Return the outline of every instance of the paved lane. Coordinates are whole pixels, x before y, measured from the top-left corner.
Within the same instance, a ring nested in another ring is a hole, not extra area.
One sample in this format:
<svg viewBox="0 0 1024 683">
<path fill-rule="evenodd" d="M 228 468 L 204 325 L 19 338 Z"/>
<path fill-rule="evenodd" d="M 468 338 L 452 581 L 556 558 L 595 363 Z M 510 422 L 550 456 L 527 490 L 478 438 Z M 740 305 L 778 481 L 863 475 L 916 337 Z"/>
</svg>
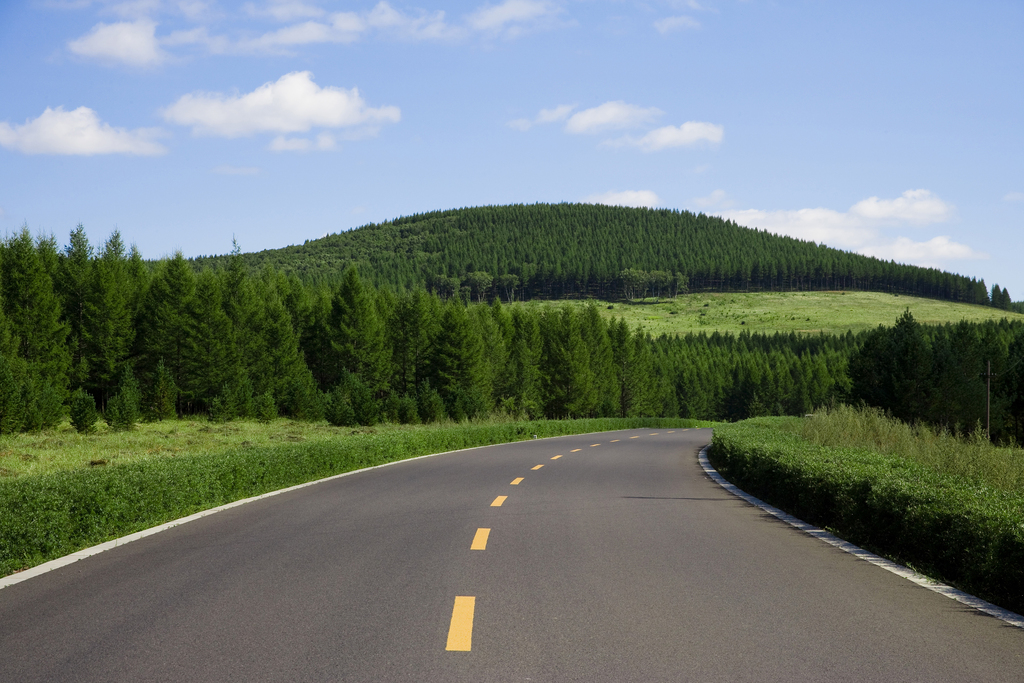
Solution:
<svg viewBox="0 0 1024 683">
<path fill-rule="evenodd" d="M 702 474 L 695 453 L 711 438 L 708 430 L 635 431 L 533 441 L 421 459 L 345 477 L 229 510 L 121 547 L 0 591 L 0 681 L 958 681 L 1024 681 L 1024 633 L 823 544 L 730 496 Z"/>
</svg>

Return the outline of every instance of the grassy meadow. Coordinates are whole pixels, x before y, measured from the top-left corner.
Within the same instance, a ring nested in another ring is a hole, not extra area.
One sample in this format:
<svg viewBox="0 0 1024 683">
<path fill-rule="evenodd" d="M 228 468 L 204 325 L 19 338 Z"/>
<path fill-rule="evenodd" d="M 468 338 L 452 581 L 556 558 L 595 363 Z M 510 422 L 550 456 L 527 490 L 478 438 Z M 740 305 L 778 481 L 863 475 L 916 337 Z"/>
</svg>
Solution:
<svg viewBox="0 0 1024 683">
<path fill-rule="evenodd" d="M 635 302 L 598 302 L 607 318 L 623 316 L 632 329 L 639 324 L 652 335 L 708 332 L 736 333 L 743 332 L 817 334 L 844 334 L 848 331 L 859 332 L 881 325 L 891 325 L 908 308 L 918 322 L 928 325 L 966 321 L 975 322 L 1005 318 L 1024 320 L 1024 315 L 984 306 L 875 292 L 830 292 L 693 293 L 655 303 L 653 298 Z M 556 306 L 562 302 L 530 301 L 525 306 Z"/>
</svg>

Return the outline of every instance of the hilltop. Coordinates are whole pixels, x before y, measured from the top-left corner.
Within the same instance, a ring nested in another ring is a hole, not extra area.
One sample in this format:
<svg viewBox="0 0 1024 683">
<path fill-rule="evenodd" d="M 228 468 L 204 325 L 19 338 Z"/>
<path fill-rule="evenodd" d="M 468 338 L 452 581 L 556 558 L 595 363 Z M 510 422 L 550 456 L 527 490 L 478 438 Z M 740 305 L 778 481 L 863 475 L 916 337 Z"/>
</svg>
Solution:
<svg viewBox="0 0 1024 683">
<path fill-rule="evenodd" d="M 447 295 L 463 289 L 476 298 L 530 299 L 588 297 L 620 300 L 635 279 L 634 294 L 675 292 L 681 288 L 691 291 L 802 291 L 857 290 L 905 294 L 970 303 L 990 303 L 984 281 L 934 269 L 903 265 L 745 227 L 717 217 L 683 211 L 582 204 L 533 204 L 455 209 L 414 215 L 337 233 L 299 245 L 241 255 L 245 263 L 258 269 L 270 265 L 309 284 L 336 282 L 346 267 L 355 264 L 362 276 L 378 286 L 401 288 L 424 287 Z M 227 255 L 194 258 L 193 266 L 221 268 L 227 264 Z"/>
</svg>

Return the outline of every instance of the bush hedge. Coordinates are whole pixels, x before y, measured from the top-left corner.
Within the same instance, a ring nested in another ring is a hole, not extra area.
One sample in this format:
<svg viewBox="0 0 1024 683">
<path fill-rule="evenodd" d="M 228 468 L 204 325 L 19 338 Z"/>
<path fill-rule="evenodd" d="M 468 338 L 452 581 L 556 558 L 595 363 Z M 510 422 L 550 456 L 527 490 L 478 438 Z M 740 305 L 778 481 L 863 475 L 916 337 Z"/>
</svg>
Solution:
<svg viewBox="0 0 1024 683">
<path fill-rule="evenodd" d="M 221 455 L 180 455 L 94 468 L 20 478 L 0 483 L 0 576 L 72 553 L 83 548 L 240 499 L 353 470 L 426 454 L 528 439 L 622 429 L 704 426 L 696 421 L 667 418 L 628 418 L 448 425 L 373 434 L 339 434 L 339 439 L 325 443 L 295 444 L 258 448 L 243 448 Z"/>
<path fill-rule="evenodd" d="M 783 427 L 789 418 L 758 418 L 716 427 L 709 459 L 722 475 L 746 491 L 787 512 L 813 524 L 826 527 L 847 540 L 1018 613 L 1024 613 L 1024 495 L 995 489 L 976 482 L 940 473 L 896 455 L 885 455 L 866 449 L 816 446 Z"/>
</svg>

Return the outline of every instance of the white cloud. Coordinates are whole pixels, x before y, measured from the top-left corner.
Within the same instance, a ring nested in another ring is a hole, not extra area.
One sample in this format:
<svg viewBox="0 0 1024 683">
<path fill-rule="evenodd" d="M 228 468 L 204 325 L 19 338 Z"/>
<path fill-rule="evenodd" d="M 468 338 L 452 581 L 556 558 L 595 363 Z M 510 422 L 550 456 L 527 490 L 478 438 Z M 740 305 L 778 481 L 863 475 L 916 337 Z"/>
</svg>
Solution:
<svg viewBox="0 0 1024 683">
<path fill-rule="evenodd" d="M 257 167 L 241 167 L 229 165 L 221 165 L 211 169 L 213 171 L 211 172 L 223 175 L 257 175 L 261 170 Z"/>
<path fill-rule="evenodd" d="M 909 190 L 897 199 L 883 200 L 873 197 L 854 204 L 846 213 L 821 207 L 796 210 L 768 211 L 752 209 L 723 211 L 721 215 L 747 227 L 764 229 L 774 233 L 811 241 L 884 259 L 890 259 L 927 267 L 942 267 L 944 262 L 951 261 L 986 259 L 989 255 L 953 241 L 947 236 L 937 236 L 924 241 L 917 241 L 901 235 L 892 236 L 882 229 L 888 226 L 919 226 L 946 221 L 954 215 L 955 208 L 926 190 Z"/>
<path fill-rule="evenodd" d="M 357 41 L 373 30 L 379 31 L 404 40 L 445 40 L 462 36 L 462 30 L 446 23 L 444 11 L 413 15 L 400 12 L 383 0 L 366 12 L 340 12 L 332 14 L 323 21 L 308 21 L 284 27 L 251 39 L 240 41 L 234 44 L 233 52 L 273 52 L 299 45 L 323 43 L 349 43 Z M 298 16 L 299 11 L 292 7 L 291 13 Z"/>
<path fill-rule="evenodd" d="M 594 133 L 611 129 L 620 129 L 633 127 L 647 123 L 664 113 L 655 107 L 644 108 L 626 103 L 621 101 L 610 101 L 596 107 L 577 112 L 568 120 L 565 128 L 567 132 L 576 134 L 585 133 Z"/>
<path fill-rule="evenodd" d="M 551 24 L 561 11 L 555 4 L 539 0 L 507 0 L 501 4 L 483 6 L 467 17 L 467 22 L 473 30 L 490 33 L 503 33 L 508 37 L 515 37 L 529 28 L 536 28 Z"/>
<path fill-rule="evenodd" d="M 376 108 L 367 107 L 356 87 L 349 90 L 331 86 L 322 88 L 313 82 L 312 73 L 305 71 L 286 74 L 275 82 L 268 82 L 248 94 L 228 96 L 221 93 L 198 92 L 185 95 L 161 112 L 165 119 L 176 124 L 192 127 L 193 133 L 232 137 L 245 136 L 263 132 L 284 133 L 308 132 L 312 127 L 339 128 L 358 126 L 374 127 L 400 121 L 399 107 L 387 106 Z M 294 144 L 281 137 L 283 145 Z"/>
<path fill-rule="evenodd" d="M 585 203 L 602 204 L 616 206 L 641 207 L 655 207 L 661 203 L 659 197 L 651 190 L 628 190 L 626 191 L 612 191 L 588 196 L 581 200 Z"/>
<path fill-rule="evenodd" d="M 325 15 L 326 11 L 317 6 L 296 0 L 272 0 L 264 7 L 258 7 L 252 3 L 247 3 L 244 7 L 246 12 L 252 16 L 267 16 L 282 22 L 292 21 L 298 19 L 318 18 Z"/>
<path fill-rule="evenodd" d="M 160 47 L 155 34 L 156 23 L 148 19 L 142 19 L 132 22 L 119 22 L 111 24 L 98 24 L 86 35 L 67 44 L 72 53 L 85 57 L 110 62 L 120 62 L 134 66 L 152 66 L 163 62 L 169 57 Z"/>
<path fill-rule="evenodd" d="M 508 122 L 508 125 L 513 128 L 524 131 L 535 125 L 552 123 L 565 120 L 577 105 L 573 104 L 571 105 L 559 105 L 550 109 L 542 109 L 533 120 L 527 119 L 518 119 Z"/>
<path fill-rule="evenodd" d="M 702 27 L 699 21 L 687 16 L 674 16 L 660 19 L 654 22 L 654 26 L 657 31 L 663 35 L 679 30 L 692 29 L 696 29 Z"/>
<path fill-rule="evenodd" d="M 1024 201 L 1024 192 L 1010 192 L 1003 196 L 1003 201 L 1012 202 L 1019 202 Z"/>
<path fill-rule="evenodd" d="M 721 142 L 724 132 L 723 126 L 704 122 L 689 121 L 677 127 L 671 125 L 656 129 L 639 138 L 628 136 L 614 140 L 610 140 L 604 143 L 613 146 L 635 146 L 646 152 L 651 152 L 674 147 L 690 146 L 703 142 L 714 144 Z"/>
<path fill-rule="evenodd" d="M 29 154 L 84 155 L 109 154 L 158 155 L 165 153 L 166 149 L 152 139 L 161 135 L 159 129 L 138 129 L 131 131 L 101 122 L 93 110 L 83 106 L 69 112 L 64 111 L 62 107 L 48 108 L 37 118 L 22 125 L 12 126 L 5 122 L 0 122 L 0 146 Z"/>
<path fill-rule="evenodd" d="M 715 189 L 710 195 L 693 199 L 692 201 L 698 208 L 724 207 L 731 204 L 725 191 L 720 189 Z"/>
<path fill-rule="evenodd" d="M 954 210 L 953 206 L 942 201 L 928 190 L 918 189 L 904 192 L 901 197 L 890 200 L 881 200 L 877 197 L 871 197 L 857 203 L 850 209 L 850 213 L 870 220 L 895 222 L 908 222 L 914 224 L 925 224 L 944 221 L 950 218 Z"/>
<path fill-rule="evenodd" d="M 313 140 L 302 138 L 287 138 L 283 136 L 276 137 L 267 148 L 272 151 L 293 151 L 297 152 L 320 151 L 329 151 L 337 148 L 335 137 L 327 133 L 322 133 Z"/>
</svg>

